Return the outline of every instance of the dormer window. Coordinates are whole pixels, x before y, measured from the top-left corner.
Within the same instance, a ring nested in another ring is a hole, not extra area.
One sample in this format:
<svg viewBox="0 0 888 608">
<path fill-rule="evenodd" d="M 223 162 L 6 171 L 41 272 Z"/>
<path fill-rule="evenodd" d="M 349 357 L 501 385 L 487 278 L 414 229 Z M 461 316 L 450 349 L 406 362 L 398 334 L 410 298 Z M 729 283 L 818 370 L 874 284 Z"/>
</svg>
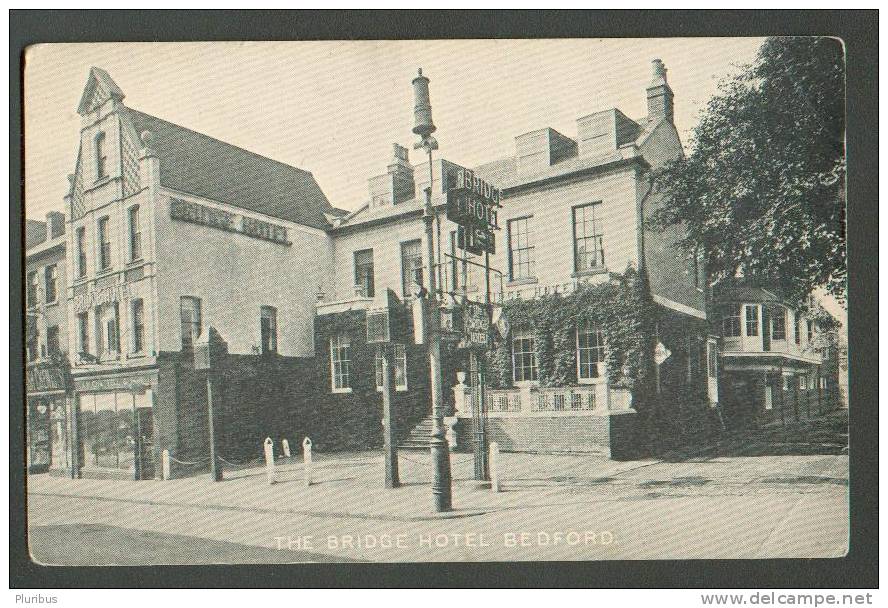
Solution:
<svg viewBox="0 0 888 608">
<path fill-rule="evenodd" d="M 104 132 L 100 132 L 95 136 L 94 143 L 94 147 L 96 174 L 96 179 L 98 180 L 107 176 L 107 161 L 106 140 L 106 136 Z"/>
</svg>

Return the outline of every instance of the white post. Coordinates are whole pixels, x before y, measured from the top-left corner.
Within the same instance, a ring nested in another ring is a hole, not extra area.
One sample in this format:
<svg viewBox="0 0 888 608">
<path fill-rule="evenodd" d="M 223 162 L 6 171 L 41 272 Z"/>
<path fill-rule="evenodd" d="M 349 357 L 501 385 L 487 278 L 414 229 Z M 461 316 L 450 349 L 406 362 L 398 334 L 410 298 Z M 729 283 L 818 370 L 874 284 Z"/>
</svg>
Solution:
<svg viewBox="0 0 888 608">
<path fill-rule="evenodd" d="M 289 444 L 287 439 L 285 437 L 282 441 L 282 449 L 283 455 L 286 459 L 291 457 L 291 453 Z"/>
<path fill-rule="evenodd" d="M 274 450 L 273 442 L 271 438 L 267 437 L 264 442 L 264 453 L 266 464 L 267 479 L 269 484 L 275 484 L 275 473 Z"/>
<path fill-rule="evenodd" d="M 500 455 L 498 443 L 496 442 L 491 442 L 489 446 L 489 470 L 491 482 L 491 490 L 494 492 L 500 492 L 501 490 L 499 474 L 499 455 Z"/>
<path fill-rule="evenodd" d="M 170 454 L 168 449 L 164 449 L 161 454 L 162 458 L 162 480 L 169 480 L 171 477 L 170 469 L 171 470 Z"/>
<path fill-rule="evenodd" d="M 304 470 L 304 485 L 309 487 L 312 483 L 312 443 L 310 438 L 306 437 L 303 442 Z"/>
</svg>

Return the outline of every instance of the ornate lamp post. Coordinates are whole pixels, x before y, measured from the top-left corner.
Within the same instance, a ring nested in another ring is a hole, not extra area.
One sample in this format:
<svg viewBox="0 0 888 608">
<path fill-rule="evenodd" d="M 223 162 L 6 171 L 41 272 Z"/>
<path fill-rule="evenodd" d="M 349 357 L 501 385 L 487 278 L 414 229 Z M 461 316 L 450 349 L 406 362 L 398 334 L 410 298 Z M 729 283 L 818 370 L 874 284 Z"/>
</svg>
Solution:
<svg viewBox="0 0 888 608">
<path fill-rule="evenodd" d="M 415 97 L 415 125 L 412 131 L 422 138 L 414 147 L 424 149 L 428 155 L 429 185 L 425 192 L 424 222 L 429 265 L 428 280 L 428 306 L 430 313 L 430 320 L 428 330 L 428 345 L 430 366 L 433 427 L 431 434 L 431 454 L 433 469 L 433 481 L 432 488 L 435 510 L 439 512 L 452 510 L 451 472 L 448 443 L 445 436 L 441 368 L 440 335 L 440 311 L 437 295 L 435 264 L 434 231 L 433 227 L 435 214 L 432 204 L 433 162 L 432 152 L 438 148 L 437 142 L 431 135 L 436 129 L 432 119 L 428 85 L 429 80 L 419 68 L 418 74 L 412 81 Z"/>
</svg>

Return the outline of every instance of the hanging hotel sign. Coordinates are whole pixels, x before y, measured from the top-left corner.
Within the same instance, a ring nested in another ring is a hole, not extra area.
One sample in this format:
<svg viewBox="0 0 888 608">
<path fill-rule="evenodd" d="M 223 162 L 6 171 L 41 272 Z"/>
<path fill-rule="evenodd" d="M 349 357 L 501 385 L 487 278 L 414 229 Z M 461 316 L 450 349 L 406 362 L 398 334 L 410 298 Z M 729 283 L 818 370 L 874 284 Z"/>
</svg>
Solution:
<svg viewBox="0 0 888 608">
<path fill-rule="evenodd" d="M 284 245 L 293 244 L 288 240 L 287 227 L 249 217 L 232 213 L 212 207 L 175 198 L 170 198 L 170 215 L 171 219 L 198 224 Z"/>
<path fill-rule="evenodd" d="M 487 308 L 483 303 L 466 300 L 463 306 L 463 311 L 464 341 L 461 345 L 465 347 L 486 347 L 488 344 L 490 324 L 490 318 Z"/>
<path fill-rule="evenodd" d="M 90 290 L 84 294 L 75 296 L 73 300 L 74 309 L 78 313 L 87 311 L 98 306 L 126 300 L 130 299 L 130 289 L 128 283 L 123 283 Z"/>
<path fill-rule="evenodd" d="M 455 187 L 447 191 L 447 200 L 446 213 L 448 219 L 462 226 L 473 226 L 486 230 L 495 230 L 499 228 L 498 224 L 497 211 L 500 206 L 501 195 L 499 189 L 493 187 L 489 183 L 474 176 L 472 172 L 464 169 L 457 173 Z"/>
<path fill-rule="evenodd" d="M 457 228 L 457 247 L 475 255 L 479 255 L 485 252 L 495 254 L 495 234 L 490 230 L 473 226 L 465 226 L 459 225 Z"/>
</svg>

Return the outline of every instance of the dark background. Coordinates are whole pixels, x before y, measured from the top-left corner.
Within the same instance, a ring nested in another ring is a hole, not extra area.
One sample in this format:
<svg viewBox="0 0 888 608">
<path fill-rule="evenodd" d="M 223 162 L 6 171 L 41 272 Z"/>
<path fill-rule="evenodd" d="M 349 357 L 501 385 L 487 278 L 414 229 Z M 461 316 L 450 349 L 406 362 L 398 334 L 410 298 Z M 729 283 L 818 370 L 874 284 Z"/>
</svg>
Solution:
<svg viewBox="0 0 888 608">
<path fill-rule="evenodd" d="M 10 584 L 11 588 L 125 587 L 462 587 L 612 587 L 873 588 L 878 586 L 878 322 L 877 314 L 878 282 L 878 11 L 316 11 L 11 11 L 10 16 L 10 432 Z M 849 353 L 851 412 L 850 551 L 844 559 L 582 562 L 550 563 L 477 563 L 379 565 L 274 565 L 142 567 L 42 567 L 31 562 L 27 552 L 24 463 L 24 406 L 24 372 L 23 349 L 23 122 L 22 93 L 24 49 L 28 44 L 54 42 L 372 39 L 674 37 L 773 35 L 830 35 L 843 39 L 847 55 L 848 177 Z"/>
</svg>

